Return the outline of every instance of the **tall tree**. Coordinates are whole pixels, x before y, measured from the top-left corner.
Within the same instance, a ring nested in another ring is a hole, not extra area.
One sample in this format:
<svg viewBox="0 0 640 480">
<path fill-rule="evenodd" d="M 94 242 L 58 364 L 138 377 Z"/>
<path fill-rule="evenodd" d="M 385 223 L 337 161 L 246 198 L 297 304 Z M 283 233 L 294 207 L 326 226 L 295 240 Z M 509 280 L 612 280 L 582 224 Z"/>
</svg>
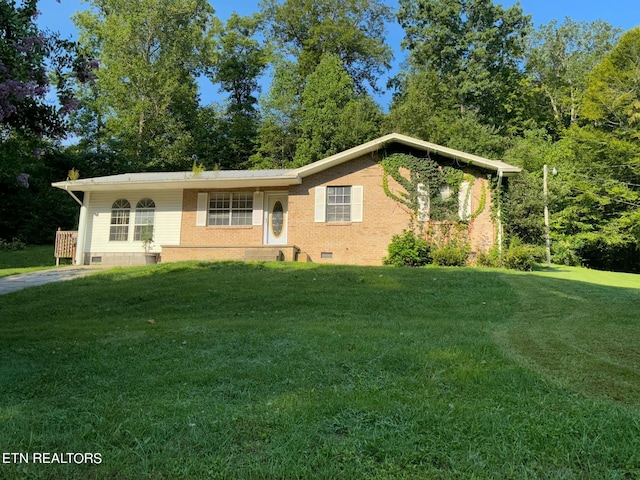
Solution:
<svg viewBox="0 0 640 480">
<path fill-rule="evenodd" d="M 302 113 L 300 127 L 301 136 L 298 142 L 295 158 L 295 166 L 301 166 L 342 151 L 376 137 L 378 133 L 381 114 L 378 107 L 366 94 L 356 95 L 354 82 L 343 68 L 340 59 L 334 55 L 326 55 L 313 73 L 309 76 L 301 98 Z"/>
<path fill-rule="evenodd" d="M 640 27 L 636 27 L 622 35 L 615 46 L 593 70 L 588 78 L 588 87 L 585 98 L 584 113 L 585 118 L 592 121 L 597 125 L 610 131 L 615 130 L 630 136 L 636 140 L 640 139 Z"/>
<path fill-rule="evenodd" d="M 260 151 L 251 159 L 255 165 L 268 166 L 283 166 L 303 158 L 295 151 L 303 144 L 301 127 L 305 113 L 302 106 L 303 92 L 308 86 L 308 78 L 319 66 L 323 58 L 330 56 L 339 59 L 341 69 L 346 72 L 354 86 L 353 96 L 359 96 L 368 89 L 377 90 L 379 77 L 389 68 L 393 53 L 385 41 L 385 23 L 391 19 L 391 9 L 380 0 L 263 0 L 261 6 L 267 22 L 265 32 L 267 39 L 274 45 L 273 81 L 270 89 L 261 104 L 263 119 L 259 134 Z M 368 114 L 369 107 L 356 113 L 363 119 Z M 337 117 L 326 121 L 336 123 L 340 121 Z M 306 96 L 308 102 L 310 93 L 308 89 Z M 310 158 L 307 151 L 304 158 Z"/>
<path fill-rule="evenodd" d="M 504 127 L 507 121 L 509 96 L 511 92 L 518 90 L 522 74 L 520 66 L 524 50 L 524 39 L 530 28 L 530 17 L 524 14 L 518 4 L 505 9 L 500 5 L 494 5 L 492 0 L 399 0 L 398 20 L 406 32 L 402 46 L 409 51 L 409 62 L 415 68 L 436 72 L 439 82 L 448 88 L 448 93 L 462 112 L 469 110 L 477 113 L 483 121 L 499 128 Z"/>
<path fill-rule="evenodd" d="M 474 111 L 460 111 L 456 106 L 455 100 L 450 97 L 448 87 L 439 82 L 437 72 L 424 70 L 413 70 L 404 74 L 403 79 L 395 78 L 400 85 L 393 99 L 388 116 L 384 120 L 385 131 L 395 131 L 436 143 L 472 153 L 492 157 L 502 155 L 506 142 L 494 126 L 483 124 Z"/>
<path fill-rule="evenodd" d="M 18 4 L 14 0 L 10 1 L 0 1 L 0 134 L 7 135 L 13 130 L 38 136 L 59 137 L 65 135 L 64 117 L 75 108 L 76 104 L 70 92 L 69 81 L 73 79 L 84 82 L 92 78 L 91 62 L 76 55 L 75 46 L 72 42 L 61 40 L 56 34 L 46 33 L 39 29 L 35 22 L 37 14 L 37 0 L 25 0 Z M 51 80 L 53 80 L 60 106 L 56 106 L 47 102 L 46 96 L 49 91 Z"/>
<path fill-rule="evenodd" d="M 589 72 L 600 62 L 605 54 L 611 50 L 619 31 L 606 22 L 598 21 L 590 23 L 574 21 L 567 17 L 561 25 L 555 21 L 541 26 L 528 37 L 527 60 L 527 72 L 533 79 L 534 84 L 543 94 L 555 123 L 557 131 L 567 128 L 576 122 L 580 115 Z"/>
<path fill-rule="evenodd" d="M 234 13 L 216 37 L 217 61 L 210 74 L 211 80 L 219 85 L 219 91 L 228 95 L 221 112 L 219 108 L 205 108 L 198 114 L 202 124 L 196 139 L 198 154 L 206 163 L 208 159 L 215 161 L 216 165 L 222 168 L 245 168 L 250 156 L 256 152 L 258 129 L 260 120 L 257 96 L 260 90 L 259 79 L 264 72 L 270 58 L 269 49 L 256 38 L 262 20 L 260 16 L 242 17 Z"/>
<path fill-rule="evenodd" d="M 167 169 L 181 169 L 190 164 L 194 148 L 191 130 L 198 106 L 196 77 L 213 63 L 212 37 L 219 25 L 211 6 L 206 0 L 140 0 L 133 2 L 122 0 L 91 0 L 92 10 L 78 13 L 73 19 L 80 30 L 80 43 L 97 49 L 101 67 L 97 75 L 98 107 L 105 122 L 107 135 L 138 169 L 162 168 Z"/>
<path fill-rule="evenodd" d="M 261 6 L 268 21 L 266 33 L 268 38 L 275 44 L 276 48 L 283 56 L 295 59 L 297 73 L 303 79 L 313 72 L 325 54 L 336 54 L 360 91 L 368 84 L 371 88 L 377 88 L 377 80 L 390 66 L 392 51 L 385 41 L 385 22 L 390 21 L 392 17 L 390 8 L 382 0 L 285 0 L 281 3 L 277 0 L 263 0 Z"/>
</svg>

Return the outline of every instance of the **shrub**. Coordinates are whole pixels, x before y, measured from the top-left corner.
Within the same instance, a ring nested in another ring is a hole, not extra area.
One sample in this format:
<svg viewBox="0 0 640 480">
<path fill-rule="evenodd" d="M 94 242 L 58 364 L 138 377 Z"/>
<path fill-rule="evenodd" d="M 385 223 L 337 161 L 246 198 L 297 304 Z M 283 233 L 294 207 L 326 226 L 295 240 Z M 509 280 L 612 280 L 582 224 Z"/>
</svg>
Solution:
<svg viewBox="0 0 640 480">
<path fill-rule="evenodd" d="M 483 267 L 489 267 L 498 268 L 502 267 L 502 261 L 499 249 L 495 246 L 487 252 L 480 252 L 477 257 L 477 265 Z"/>
<path fill-rule="evenodd" d="M 0 238 L 0 250 L 10 251 L 23 250 L 26 248 L 26 244 L 22 240 L 15 238 L 11 241 L 7 241 Z"/>
<path fill-rule="evenodd" d="M 431 246 L 426 240 L 418 236 L 412 231 L 408 230 L 404 230 L 402 234 L 394 235 L 391 242 L 388 247 L 388 251 L 389 255 L 382 260 L 385 265 L 416 267 L 426 265 L 432 262 L 431 253 Z"/>
<path fill-rule="evenodd" d="M 456 241 L 452 241 L 435 250 L 432 254 L 433 262 L 435 265 L 444 266 L 464 266 L 467 264 L 470 251 L 470 246 L 466 243 L 460 244 Z"/>
<path fill-rule="evenodd" d="M 579 246 L 572 245 L 567 239 L 553 242 L 552 247 L 552 259 L 553 263 L 571 266 L 579 266 L 582 262 L 579 253 Z"/>
<path fill-rule="evenodd" d="M 515 241 L 510 244 L 508 248 L 504 250 L 502 257 L 502 263 L 505 268 L 523 271 L 531 271 L 534 265 L 543 259 L 544 255 L 543 247 L 525 244 Z"/>
</svg>

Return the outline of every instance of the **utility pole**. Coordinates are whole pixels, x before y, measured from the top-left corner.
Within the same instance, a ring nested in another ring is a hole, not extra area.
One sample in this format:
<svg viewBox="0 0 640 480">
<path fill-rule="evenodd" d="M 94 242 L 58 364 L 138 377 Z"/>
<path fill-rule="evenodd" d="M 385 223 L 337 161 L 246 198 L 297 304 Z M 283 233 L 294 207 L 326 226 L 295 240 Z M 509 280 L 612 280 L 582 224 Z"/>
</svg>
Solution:
<svg viewBox="0 0 640 480">
<path fill-rule="evenodd" d="M 548 168 L 547 164 L 544 164 L 543 169 L 543 185 L 544 207 L 544 222 L 545 226 L 546 248 L 546 260 L 548 269 L 551 265 L 550 242 L 549 210 L 548 205 Z M 554 167 L 551 172 L 554 176 L 557 172 L 557 171 Z"/>
</svg>

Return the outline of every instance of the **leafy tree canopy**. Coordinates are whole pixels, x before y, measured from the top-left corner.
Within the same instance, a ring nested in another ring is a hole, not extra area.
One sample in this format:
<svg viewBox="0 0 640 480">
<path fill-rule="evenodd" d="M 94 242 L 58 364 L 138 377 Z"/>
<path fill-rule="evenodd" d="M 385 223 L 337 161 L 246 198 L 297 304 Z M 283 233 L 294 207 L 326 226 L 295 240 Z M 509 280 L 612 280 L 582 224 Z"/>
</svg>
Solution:
<svg viewBox="0 0 640 480">
<path fill-rule="evenodd" d="M 589 82 L 585 97 L 584 114 L 585 118 L 593 121 L 597 125 L 610 131 L 616 129 L 636 139 L 640 139 L 640 27 L 636 27 L 622 35 L 619 41 L 615 46 L 593 70 L 589 76 Z"/>
<path fill-rule="evenodd" d="M 391 49 L 385 42 L 385 22 L 392 20 L 391 8 L 380 0 L 286 0 L 281 3 L 277 0 L 262 0 L 261 7 L 268 21 L 266 34 L 275 45 L 277 51 L 285 57 L 295 58 L 297 74 L 303 79 L 313 72 L 325 54 L 333 54 L 340 58 L 344 68 L 352 78 L 358 90 L 362 90 L 367 85 L 376 90 L 378 77 L 389 68 L 392 57 Z"/>
<path fill-rule="evenodd" d="M 524 14 L 518 4 L 505 9 L 500 5 L 494 5 L 492 0 L 399 0 L 398 20 L 406 32 L 403 45 L 409 52 L 409 61 L 413 67 L 435 72 L 439 81 L 448 86 L 449 92 L 461 111 L 470 110 L 476 112 L 487 122 L 499 127 L 504 126 L 509 92 L 516 90 L 522 73 L 520 67 L 524 51 L 524 39 L 530 28 L 531 18 Z"/>
<path fill-rule="evenodd" d="M 107 136 L 116 139 L 113 147 L 123 152 L 138 169 L 160 168 L 169 169 L 181 169 L 190 165 L 194 148 L 191 127 L 198 105 L 196 78 L 215 62 L 212 37 L 220 27 L 210 3 L 204 0 L 143 0 L 132 2 L 125 0 L 92 0 L 92 10 L 78 13 L 74 19 L 80 31 L 80 42 L 85 48 L 96 52 L 101 64 L 96 83 L 97 99 L 95 107 L 105 120 Z"/>
</svg>

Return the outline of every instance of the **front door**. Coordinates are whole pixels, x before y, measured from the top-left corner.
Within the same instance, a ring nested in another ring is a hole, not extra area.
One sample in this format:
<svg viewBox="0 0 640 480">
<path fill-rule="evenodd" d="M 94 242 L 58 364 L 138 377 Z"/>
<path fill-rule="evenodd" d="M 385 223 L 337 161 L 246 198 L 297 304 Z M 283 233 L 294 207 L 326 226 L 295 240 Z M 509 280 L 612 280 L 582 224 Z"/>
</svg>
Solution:
<svg viewBox="0 0 640 480">
<path fill-rule="evenodd" d="M 287 213 L 288 201 L 287 193 L 266 193 L 266 202 L 267 208 L 265 211 L 265 226 L 264 243 L 271 245 L 283 245 L 287 244 L 287 231 L 288 217 Z"/>
</svg>

